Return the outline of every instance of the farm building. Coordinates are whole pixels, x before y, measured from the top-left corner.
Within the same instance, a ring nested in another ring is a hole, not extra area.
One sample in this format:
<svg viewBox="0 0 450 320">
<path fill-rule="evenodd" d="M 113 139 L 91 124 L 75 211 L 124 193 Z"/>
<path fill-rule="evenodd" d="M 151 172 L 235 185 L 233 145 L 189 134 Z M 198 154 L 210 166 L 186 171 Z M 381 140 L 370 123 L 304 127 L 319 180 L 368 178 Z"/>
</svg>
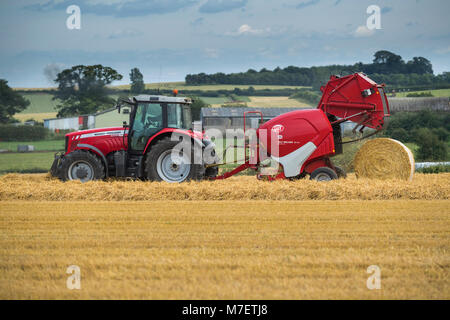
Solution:
<svg viewBox="0 0 450 320">
<path fill-rule="evenodd" d="M 265 122 L 279 115 L 296 110 L 301 110 L 303 109 L 291 108 L 246 108 L 202 108 L 201 113 L 201 123 L 204 130 L 212 129 L 212 128 L 221 130 L 223 132 L 227 129 L 243 129 L 243 113 L 246 111 L 261 111 L 263 114 L 263 120 Z M 258 121 L 260 118 L 260 114 L 248 114 L 249 120 L 246 120 L 246 126 L 255 128 L 258 127 Z M 350 122 L 343 122 L 341 126 L 342 133 L 352 131 L 356 124 Z"/>
<path fill-rule="evenodd" d="M 44 127 L 52 131 L 59 130 L 78 130 L 82 128 L 93 128 L 94 124 L 94 117 L 91 115 L 84 115 L 80 116 L 65 118 L 58 118 L 44 119 Z"/>
<path fill-rule="evenodd" d="M 92 115 L 85 115 L 74 117 L 64 118 L 60 118 L 44 119 L 44 127 L 49 129 L 53 131 L 58 130 L 74 130 L 89 129 L 107 127 L 122 126 L 124 120 L 129 124 L 130 107 L 122 107 L 120 114 L 116 108 L 108 109 L 97 113 Z"/>
<path fill-rule="evenodd" d="M 301 109 L 291 108 L 261 108 L 239 107 L 235 108 L 229 107 L 224 107 L 220 108 L 201 108 L 201 122 L 205 130 L 212 128 L 223 131 L 227 129 L 236 129 L 243 128 L 244 124 L 243 113 L 250 111 L 262 111 L 264 121 L 265 122 L 279 115 L 292 111 Z M 246 126 L 255 127 L 252 121 L 258 123 L 258 119 L 260 119 L 260 115 L 255 113 L 251 114 L 248 114 L 249 120 L 246 121 Z"/>
</svg>

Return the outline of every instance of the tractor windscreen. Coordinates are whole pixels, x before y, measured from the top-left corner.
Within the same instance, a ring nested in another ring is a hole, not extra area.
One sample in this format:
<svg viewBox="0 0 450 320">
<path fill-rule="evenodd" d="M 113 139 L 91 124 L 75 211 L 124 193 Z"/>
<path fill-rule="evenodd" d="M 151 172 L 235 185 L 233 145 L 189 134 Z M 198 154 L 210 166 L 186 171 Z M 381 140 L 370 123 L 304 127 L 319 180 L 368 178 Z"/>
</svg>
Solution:
<svg viewBox="0 0 450 320">
<path fill-rule="evenodd" d="M 168 127 L 173 128 L 185 129 L 189 129 L 192 127 L 191 120 L 191 115 L 190 108 L 181 104 L 171 104 L 167 104 Z"/>
</svg>

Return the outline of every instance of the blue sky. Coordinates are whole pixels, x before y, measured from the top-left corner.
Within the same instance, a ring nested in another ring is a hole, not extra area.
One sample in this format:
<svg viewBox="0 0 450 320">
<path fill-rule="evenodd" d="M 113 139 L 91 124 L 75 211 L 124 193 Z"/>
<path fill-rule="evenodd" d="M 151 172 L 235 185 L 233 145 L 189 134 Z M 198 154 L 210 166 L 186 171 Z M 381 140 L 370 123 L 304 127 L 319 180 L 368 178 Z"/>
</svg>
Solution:
<svg viewBox="0 0 450 320">
<path fill-rule="evenodd" d="M 51 85 L 43 69 L 54 70 L 78 64 L 103 64 L 114 68 L 124 75 L 123 83 L 129 83 L 129 70 L 137 66 L 143 73 L 145 82 L 174 81 L 183 80 L 187 73 L 239 72 L 249 69 L 284 67 L 289 65 L 304 66 L 335 64 L 352 64 L 358 61 L 369 63 L 375 51 L 385 49 L 400 54 L 406 61 L 415 56 L 423 56 L 431 60 L 436 74 L 450 70 L 450 1 L 446 0 L 278 0 L 78 0 L 44 0 L 40 1 L 2 0 L 0 4 L 0 37 L 2 46 L 0 54 L 0 77 L 8 80 L 12 87 L 46 87 Z M 75 4 L 81 8 L 81 30 L 69 30 L 66 26 L 66 7 Z M 368 16 L 366 10 L 369 5 L 377 5 L 382 9 L 380 30 L 369 31 L 365 27 Z"/>
</svg>

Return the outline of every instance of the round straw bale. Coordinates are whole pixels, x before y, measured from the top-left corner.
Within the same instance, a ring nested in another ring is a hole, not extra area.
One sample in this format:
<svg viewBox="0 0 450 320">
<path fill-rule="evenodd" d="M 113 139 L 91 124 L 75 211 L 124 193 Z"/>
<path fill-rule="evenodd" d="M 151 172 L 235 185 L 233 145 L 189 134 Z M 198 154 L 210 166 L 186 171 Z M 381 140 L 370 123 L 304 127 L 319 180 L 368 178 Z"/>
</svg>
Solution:
<svg viewBox="0 0 450 320">
<path fill-rule="evenodd" d="M 358 178 L 387 179 L 395 179 L 412 180 L 415 169 L 415 164 L 412 152 L 403 144 L 397 140 L 386 138 L 378 138 L 366 142 L 355 155 L 354 162 L 355 173 Z"/>
</svg>

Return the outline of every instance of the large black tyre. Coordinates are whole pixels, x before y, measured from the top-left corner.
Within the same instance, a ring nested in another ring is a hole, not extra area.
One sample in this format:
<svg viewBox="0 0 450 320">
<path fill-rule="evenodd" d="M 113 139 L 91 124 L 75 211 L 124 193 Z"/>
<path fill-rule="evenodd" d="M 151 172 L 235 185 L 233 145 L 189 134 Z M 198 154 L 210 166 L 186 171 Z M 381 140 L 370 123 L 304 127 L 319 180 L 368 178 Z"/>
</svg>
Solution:
<svg viewBox="0 0 450 320">
<path fill-rule="evenodd" d="M 344 178 L 344 179 L 347 178 L 347 175 L 344 169 L 338 166 L 335 166 L 336 173 L 339 179 Z"/>
<path fill-rule="evenodd" d="M 210 168 L 206 168 L 205 172 L 205 176 L 208 178 L 212 178 L 217 176 L 218 174 L 218 169 L 219 171 L 218 167 L 208 167 Z"/>
<path fill-rule="evenodd" d="M 76 150 L 64 156 L 61 161 L 60 174 L 60 179 L 64 181 L 73 180 L 79 180 L 83 182 L 94 180 L 105 179 L 105 168 L 102 162 L 99 157 L 92 153 L 86 150 Z"/>
<path fill-rule="evenodd" d="M 320 167 L 312 172 L 310 176 L 311 181 L 312 180 L 321 181 L 329 181 L 333 180 L 338 179 L 338 176 L 336 172 L 330 168 L 326 167 Z"/>
<path fill-rule="evenodd" d="M 199 164 L 194 164 L 193 157 L 194 151 L 192 150 L 191 155 L 190 164 L 184 163 L 177 165 L 171 156 L 172 149 L 180 142 L 178 141 L 172 141 L 168 137 L 160 140 L 153 145 L 148 153 L 147 153 L 145 165 L 146 173 L 148 180 L 155 181 L 177 182 L 181 182 L 193 180 L 200 180 L 204 178 L 205 172 L 204 166 Z"/>
</svg>

